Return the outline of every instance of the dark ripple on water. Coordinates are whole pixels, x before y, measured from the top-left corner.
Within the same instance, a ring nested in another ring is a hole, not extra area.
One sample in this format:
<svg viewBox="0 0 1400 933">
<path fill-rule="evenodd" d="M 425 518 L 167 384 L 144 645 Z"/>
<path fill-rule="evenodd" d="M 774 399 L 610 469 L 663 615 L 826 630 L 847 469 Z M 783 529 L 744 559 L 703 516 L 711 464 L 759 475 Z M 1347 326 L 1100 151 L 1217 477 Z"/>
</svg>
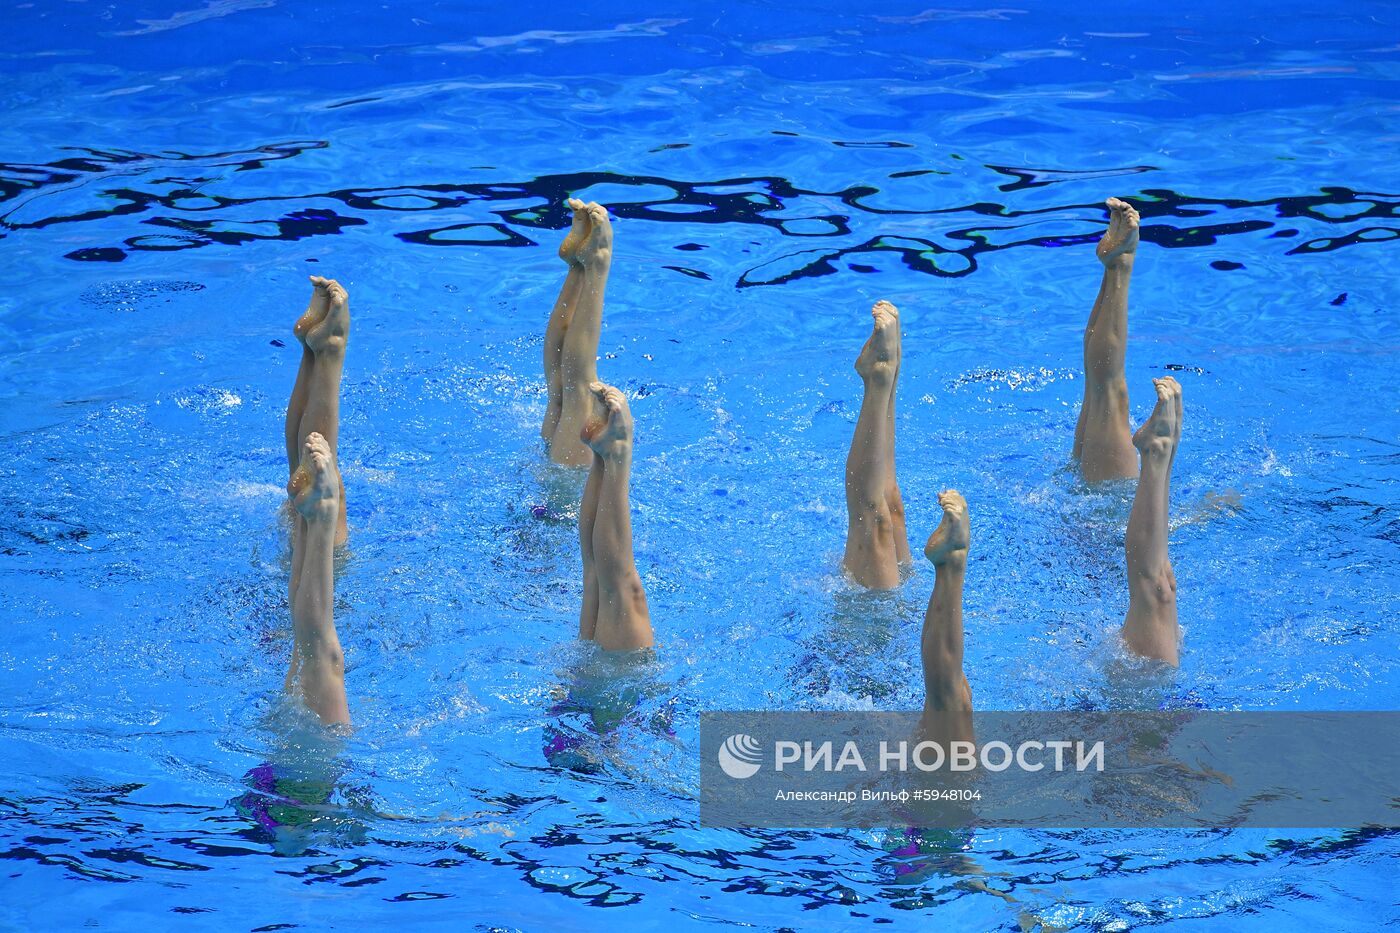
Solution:
<svg viewBox="0 0 1400 933">
<path fill-rule="evenodd" d="M 1193 856 L 1179 851 L 1180 842 L 1142 833 L 1032 833 L 1040 851 L 1021 868 L 985 876 L 974 853 L 934 850 L 929 843 L 910 847 L 901 833 L 867 839 L 822 832 L 752 832 L 701 835 L 682 822 L 664 819 L 636 827 L 580 811 L 564 826 L 540 827 L 512 837 L 498 835 L 496 817 L 435 826 L 425 820 L 420 828 L 436 838 L 409 838 L 389 831 L 404 819 L 377 816 L 347 794 L 341 803 L 306 810 L 306 833 L 290 833 L 279 848 L 282 876 L 301 885 L 352 888 L 381 885 L 390 864 L 415 865 L 415 871 L 378 891 L 388 903 L 454 896 L 453 871 L 505 870 L 540 892 L 567 897 L 583 906 L 619 906 L 667 896 L 668 883 L 680 882 L 719 892 L 745 891 L 797 900 L 805 910 L 829 909 L 890 923 L 891 911 L 917 910 L 992 893 L 1015 905 L 1021 917 L 1048 924 L 1061 911 L 1095 910 L 1105 922 L 1116 916 L 1174 918 L 1167 904 L 1102 905 L 1076 898 L 1049 903 L 1040 887 L 1082 881 L 1087 859 L 1093 866 L 1095 884 L 1114 877 L 1134 878 L 1142 885 L 1151 871 L 1192 865 L 1221 872 L 1243 872 L 1250 864 L 1286 862 L 1293 871 L 1371 857 L 1396 837 L 1395 830 L 1358 830 L 1294 839 L 1283 836 L 1261 839 L 1220 829 L 1203 832 L 1219 841 Z M 13 827 L 12 843 L 0 856 L 16 869 L 22 863 L 38 863 L 91 882 L 189 884 L 188 876 L 214 869 L 227 860 L 264 857 L 268 843 L 265 830 L 219 806 L 142 799 L 145 786 L 136 782 L 117 785 L 74 787 L 64 796 L 0 797 L 0 815 Z M 223 903 L 203 903 L 209 892 L 191 888 L 181 912 L 217 911 Z M 508 795 L 494 802 L 510 814 L 525 815 L 539 800 Z M 173 818 L 199 828 L 150 833 L 146 822 Z M 1229 915 L 1238 905 L 1226 898 L 1204 915 Z M 1174 843 L 1178 852 L 1158 865 L 1153 854 Z M 347 834 L 357 839 L 355 855 L 342 850 Z"/>
<path fill-rule="evenodd" d="M 0 163 L 0 205 L 11 205 L 0 219 L 0 238 L 52 226 L 130 217 L 171 232 L 144 234 L 68 252 L 66 259 L 89 262 L 121 262 L 133 253 L 174 251 L 273 240 L 289 242 L 333 235 L 368 224 L 380 213 L 430 215 L 482 203 L 497 220 L 424 226 L 394 234 L 401 242 L 420 247 L 522 247 L 538 245 L 531 233 L 563 230 L 570 222 L 564 202 L 571 195 L 597 185 L 664 190 L 665 196 L 610 205 L 615 217 L 659 222 L 763 227 L 811 244 L 748 268 L 740 274 L 735 287 L 772 285 L 835 273 L 841 260 L 854 272 L 877 272 L 871 262 L 886 256 L 915 272 L 942 277 L 963 277 L 977 270 L 980 255 L 1022 247 L 1065 247 L 1095 242 L 1102 230 L 1092 222 L 1081 232 L 1026 236 L 1015 231 L 1032 223 L 1103 211 L 1099 203 L 1068 203 L 1020 211 L 1002 203 L 982 202 L 918 210 L 878 207 L 870 201 L 883 190 L 867 183 L 832 191 L 810 190 L 779 176 L 751 176 L 692 182 L 653 176 L 597 172 L 541 175 L 532 179 L 345 189 L 278 197 L 235 198 L 202 193 L 201 188 L 231 172 L 251 171 L 328 146 L 325 140 L 277 143 L 245 151 L 186 154 L 82 149 L 80 155 L 45 164 Z M 1400 227 L 1386 225 L 1400 210 L 1400 195 L 1324 185 L 1315 193 L 1255 200 L 1197 195 L 1150 187 L 1118 194 L 1131 198 L 1143 217 L 1142 240 L 1172 249 L 1211 245 L 1227 238 L 1270 231 L 1267 237 L 1291 241 L 1302 235 L 1295 221 L 1338 227 L 1337 233 L 1294 242 L 1284 255 L 1313 254 L 1400 238 Z M 1156 171 L 1151 165 L 1087 172 L 987 165 L 989 171 L 1010 179 L 995 190 L 1007 194 L 1093 178 L 1135 176 Z M 17 218 L 37 194 L 90 185 L 101 197 L 102 208 L 28 219 Z M 886 216 L 966 217 L 975 223 L 939 233 L 937 240 L 904 232 L 867 235 L 855 231 Z M 784 215 L 810 199 L 827 211 L 798 217 Z M 932 169 L 890 173 L 886 188 L 904 179 L 935 173 Z M 1208 222 L 1216 214 L 1245 210 L 1261 216 Z M 678 265 L 665 267 L 687 277 L 709 278 L 708 273 Z M 297 206 L 310 200 L 340 202 L 341 208 Z M 861 242 L 828 245 L 822 241 L 861 235 Z M 833 200 L 847 207 L 847 213 L 829 213 Z M 132 175 L 153 175 L 134 188 Z M 249 207 L 261 209 L 260 217 L 247 218 Z M 695 244 L 681 242 L 675 249 L 692 250 Z"/>
</svg>

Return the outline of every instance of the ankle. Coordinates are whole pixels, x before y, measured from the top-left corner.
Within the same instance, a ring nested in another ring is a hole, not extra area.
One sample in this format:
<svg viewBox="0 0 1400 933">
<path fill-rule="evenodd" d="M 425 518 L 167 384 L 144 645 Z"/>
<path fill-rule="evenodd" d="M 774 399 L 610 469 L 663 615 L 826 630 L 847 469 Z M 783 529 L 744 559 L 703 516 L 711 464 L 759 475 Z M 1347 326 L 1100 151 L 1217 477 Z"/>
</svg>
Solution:
<svg viewBox="0 0 1400 933">
<path fill-rule="evenodd" d="M 595 276 L 606 278 L 610 268 L 611 256 L 609 251 L 600 251 L 592 255 L 580 259 L 578 265 L 582 270 Z"/>
<path fill-rule="evenodd" d="M 859 373 L 866 387 L 877 389 L 882 391 L 887 389 L 893 384 L 896 364 L 892 361 L 879 361 L 872 364 L 864 371 Z"/>
<path fill-rule="evenodd" d="M 953 575 L 961 576 L 965 574 L 968 553 L 966 548 L 960 548 L 948 551 L 941 555 L 935 560 L 930 558 L 935 567 L 936 576 Z"/>
<path fill-rule="evenodd" d="M 1157 436 L 1149 439 L 1139 449 L 1144 458 L 1148 458 L 1160 462 L 1170 460 L 1177 446 L 1170 437 Z"/>
<path fill-rule="evenodd" d="M 320 500 L 300 513 L 307 523 L 309 529 L 324 529 L 334 533 L 338 524 L 340 513 L 339 498 L 328 498 Z"/>
<path fill-rule="evenodd" d="M 606 445 L 601 449 L 594 452 L 602 458 L 609 469 L 609 477 L 625 476 L 630 467 L 632 460 L 632 449 L 630 445 L 622 442 Z"/>
</svg>

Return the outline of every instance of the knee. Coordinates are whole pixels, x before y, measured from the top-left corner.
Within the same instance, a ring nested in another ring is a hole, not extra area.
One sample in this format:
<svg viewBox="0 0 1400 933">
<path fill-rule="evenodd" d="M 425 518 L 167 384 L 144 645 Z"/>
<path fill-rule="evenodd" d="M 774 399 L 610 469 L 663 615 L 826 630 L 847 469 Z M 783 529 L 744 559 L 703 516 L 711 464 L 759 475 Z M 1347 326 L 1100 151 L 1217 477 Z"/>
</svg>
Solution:
<svg viewBox="0 0 1400 933">
<path fill-rule="evenodd" d="M 302 646 L 302 657 L 304 665 L 315 665 L 324 671 L 343 677 L 345 665 L 343 651 L 338 643 L 313 640 Z"/>
<path fill-rule="evenodd" d="M 343 651 L 337 643 L 336 645 L 323 645 L 317 652 L 317 661 L 324 667 L 335 674 L 343 676 L 345 665 Z"/>
<path fill-rule="evenodd" d="M 1086 362 L 1092 367 L 1108 367 L 1115 358 L 1121 358 L 1125 350 L 1125 341 L 1110 329 L 1096 333 L 1092 328 L 1086 328 L 1083 341 L 1086 351 Z"/>
<path fill-rule="evenodd" d="M 1106 362 L 1098 362 L 1088 366 L 1087 377 L 1087 386 L 1091 395 L 1109 401 L 1121 401 L 1126 404 L 1128 397 L 1128 386 L 1123 372 Z"/>
<path fill-rule="evenodd" d="M 614 581 L 603 580 L 600 590 L 600 605 L 608 607 L 607 615 L 627 618 L 640 614 L 645 615 L 647 610 L 646 594 L 639 574 L 633 572 L 622 575 L 622 579 Z"/>
<path fill-rule="evenodd" d="M 879 504 L 873 503 L 862 506 L 859 517 L 859 525 L 863 534 L 877 547 L 893 546 L 895 530 L 892 514 L 887 505 L 882 500 Z"/>
<path fill-rule="evenodd" d="M 1176 584 L 1173 571 L 1169 563 L 1165 563 L 1159 566 L 1141 569 L 1133 574 L 1131 582 L 1134 594 L 1157 605 L 1174 604 L 1176 597 Z"/>
<path fill-rule="evenodd" d="M 889 505 L 885 498 L 875 499 L 863 497 L 857 503 L 860 520 L 876 529 L 890 525 L 891 513 Z"/>
<path fill-rule="evenodd" d="M 339 645 L 334 645 L 322 649 L 318 656 L 319 663 L 328 671 L 339 678 L 344 679 L 345 663 L 343 652 Z"/>
<path fill-rule="evenodd" d="M 639 605 L 645 606 L 646 600 L 645 590 L 639 575 L 633 572 L 624 583 L 621 589 L 621 596 L 629 605 L 635 607 Z"/>
</svg>

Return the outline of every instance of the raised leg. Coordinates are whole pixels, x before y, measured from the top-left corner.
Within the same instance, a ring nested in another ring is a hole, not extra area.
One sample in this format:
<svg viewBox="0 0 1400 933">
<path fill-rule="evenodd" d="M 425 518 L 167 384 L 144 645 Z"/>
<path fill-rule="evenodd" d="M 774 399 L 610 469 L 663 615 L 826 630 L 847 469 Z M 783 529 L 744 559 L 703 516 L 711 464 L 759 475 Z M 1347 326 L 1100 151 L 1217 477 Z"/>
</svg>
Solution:
<svg viewBox="0 0 1400 933">
<path fill-rule="evenodd" d="M 1152 414 L 1131 439 L 1141 456 L 1141 471 L 1125 539 L 1130 605 L 1122 630 L 1126 645 L 1137 653 L 1175 666 L 1179 665 L 1179 636 L 1175 578 L 1168 554 L 1168 525 L 1170 477 L 1176 451 L 1179 445 L 1182 417 L 1181 387 L 1173 377 L 1154 380 L 1158 400 Z"/>
<path fill-rule="evenodd" d="M 551 459 L 555 462 L 575 466 L 591 466 L 593 453 L 579 439 L 593 406 L 590 387 L 598 380 L 596 364 L 603 309 L 603 301 L 610 268 L 612 241 L 612 232 L 605 207 L 591 202 L 584 207 L 588 217 L 588 236 L 578 248 L 577 258 L 582 270 L 582 278 L 571 320 L 565 332 L 561 353 L 561 412 L 550 446 Z"/>
<path fill-rule="evenodd" d="M 574 213 L 571 228 L 559 248 L 559 258 L 565 262 L 568 269 L 565 280 L 551 312 L 545 332 L 543 362 L 548 391 L 548 399 L 541 435 L 548 444 L 555 436 L 562 409 L 562 387 L 563 345 L 583 281 L 583 268 L 579 260 L 579 250 L 588 237 L 591 226 L 584 203 L 576 199 L 570 199 L 567 204 Z"/>
<path fill-rule="evenodd" d="M 1088 482 L 1134 476 L 1136 465 L 1129 424 L 1128 393 L 1124 370 L 1127 330 L 1128 293 L 1138 239 L 1139 217 L 1135 209 L 1115 197 L 1106 202 L 1110 212 L 1109 228 L 1097 247 L 1097 255 L 1104 267 L 1102 283 L 1084 333 L 1085 390 L 1072 450 Z"/>
<path fill-rule="evenodd" d="M 599 605 L 599 590 L 594 548 L 594 538 L 599 502 L 605 469 L 605 460 L 595 452 L 579 510 L 579 537 L 583 568 L 584 592 L 580 616 L 579 637 L 584 640 L 594 640 L 596 633 Z"/>
<path fill-rule="evenodd" d="M 305 519 L 305 532 L 299 543 L 300 554 L 293 556 L 301 565 L 301 577 L 293 599 L 294 655 L 288 678 L 289 688 L 299 691 L 306 704 L 326 725 L 350 722 L 344 684 L 344 661 L 333 619 L 333 559 L 339 504 L 340 484 L 329 442 L 315 431 L 304 442 L 301 460 L 287 487 L 296 511 Z"/>
<path fill-rule="evenodd" d="M 881 300 L 872 309 L 873 329 L 854 366 L 864 381 L 864 396 L 845 470 L 845 486 L 848 514 L 848 531 L 843 565 L 859 585 L 885 590 L 899 585 L 899 575 L 895 528 L 888 497 L 894 476 L 892 422 L 890 404 L 900 348 L 898 315 L 894 306 Z"/>
<path fill-rule="evenodd" d="M 970 688 L 964 673 L 963 594 L 968 549 L 970 545 L 970 524 L 966 501 L 957 491 L 949 490 L 939 494 L 939 501 L 944 510 L 943 518 L 925 545 L 925 555 L 935 566 L 935 585 L 928 604 L 921 640 L 921 655 L 924 672 L 925 692 L 922 732 L 935 741 L 971 741 L 973 736 L 971 717 L 972 703 Z"/>
<path fill-rule="evenodd" d="M 329 298 L 327 289 L 313 285 L 313 292 L 306 311 L 294 324 L 293 332 L 302 348 L 302 355 L 287 410 L 284 426 L 284 432 L 288 463 L 289 479 L 299 464 L 302 441 L 301 425 L 310 392 L 316 356 L 306 342 L 307 333 L 324 320 L 329 308 Z M 289 504 L 293 560 L 289 584 L 289 607 L 294 600 L 300 574 L 300 542 L 305 530 L 305 521 Z"/>
<path fill-rule="evenodd" d="M 337 457 L 338 443 L 340 388 L 350 323 L 347 294 L 337 281 L 311 276 L 315 292 L 312 299 L 312 309 L 323 303 L 326 310 L 322 316 L 308 325 L 304 334 L 298 334 L 315 358 L 308 381 L 305 404 L 297 430 L 298 450 L 312 432 L 321 434 L 329 446 L 333 459 Z M 343 544 L 348 536 L 342 483 L 338 498 L 340 511 L 336 524 L 336 545 Z M 301 327 L 312 313 L 310 309 L 296 327 Z M 335 462 L 337 479 L 339 483 L 338 458 Z"/>
<path fill-rule="evenodd" d="M 591 391 L 595 407 L 580 436 L 596 456 L 594 473 L 598 475 L 596 514 L 592 536 L 592 557 L 597 583 L 597 613 L 593 639 L 606 651 L 628 651 L 651 646 L 654 642 L 646 597 L 634 560 L 628 492 L 633 445 L 633 423 L 625 397 L 618 389 L 595 382 Z"/>
<path fill-rule="evenodd" d="M 896 312 L 896 326 L 895 339 L 897 347 L 895 357 L 895 370 L 889 397 L 887 421 L 887 434 L 889 442 L 887 454 L 889 468 L 886 485 L 886 503 L 889 510 L 893 532 L 896 559 L 900 565 L 912 563 L 912 555 L 908 537 L 902 493 L 896 479 L 895 456 L 895 424 L 897 387 L 902 361 L 902 336 Z"/>
<path fill-rule="evenodd" d="M 292 506 L 292 532 L 291 536 L 292 556 L 288 588 L 288 604 L 294 619 L 293 632 L 294 648 L 287 673 L 285 687 L 288 692 L 292 691 L 298 665 L 297 653 L 295 649 L 296 639 L 295 619 L 297 594 L 299 590 L 305 562 L 307 536 L 308 532 L 306 519 Z M 293 478 L 297 475 L 294 469 Z"/>
<path fill-rule="evenodd" d="M 309 320 L 314 324 L 324 317 L 325 311 L 324 307 L 320 309 L 320 315 L 311 320 L 317 309 L 317 299 L 324 291 L 320 289 L 316 289 L 309 309 L 294 326 L 294 332 L 301 342 L 302 354 L 298 371 L 288 405 L 284 428 L 285 440 L 288 459 L 288 477 L 294 472 L 299 462 L 300 439 L 300 426 L 306 407 L 315 360 L 315 355 L 305 343 L 305 332 L 311 325 L 303 323 Z"/>
</svg>

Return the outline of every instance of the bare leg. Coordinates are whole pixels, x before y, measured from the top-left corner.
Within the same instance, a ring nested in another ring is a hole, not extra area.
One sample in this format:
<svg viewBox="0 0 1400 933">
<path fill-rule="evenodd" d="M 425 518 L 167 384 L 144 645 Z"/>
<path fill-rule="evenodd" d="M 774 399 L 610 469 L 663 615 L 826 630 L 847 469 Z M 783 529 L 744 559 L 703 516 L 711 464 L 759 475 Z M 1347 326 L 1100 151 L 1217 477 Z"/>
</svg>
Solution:
<svg viewBox="0 0 1400 933">
<path fill-rule="evenodd" d="M 633 422 L 625 397 L 615 388 L 594 382 L 592 393 L 598 406 L 583 430 L 582 437 L 596 456 L 594 473 L 599 475 L 598 496 L 592 539 L 593 561 L 597 579 L 597 618 L 593 638 L 601 648 L 611 651 L 627 651 L 651 646 L 654 642 L 646 596 L 634 561 L 628 489 L 633 446 Z"/>
<path fill-rule="evenodd" d="M 1180 438 L 1182 415 L 1181 388 L 1175 379 L 1168 377 L 1154 380 L 1158 400 L 1152 414 L 1132 438 L 1141 455 L 1141 472 L 1128 525 L 1125 542 L 1130 603 L 1122 631 L 1127 646 L 1139 654 L 1175 666 L 1179 665 L 1179 634 L 1174 573 L 1168 555 L 1168 521 L 1170 474 Z"/>
<path fill-rule="evenodd" d="M 843 565 L 859 585 L 879 589 L 893 588 L 899 584 L 898 558 L 895 542 L 895 527 L 887 498 L 893 477 L 893 438 L 891 434 L 890 403 L 900 347 L 898 314 L 894 306 L 881 300 L 872 309 L 873 329 L 854 366 L 865 382 L 863 400 L 845 470 L 845 485 L 848 514 L 848 532 Z"/>
<path fill-rule="evenodd" d="M 306 344 L 306 333 L 323 320 L 329 308 L 328 294 L 324 288 L 313 288 L 313 293 L 307 309 L 294 325 L 293 331 L 302 347 L 302 357 L 289 401 L 284 426 L 285 443 L 287 452 L 289 479 L 300 461 L 300 428 L 307 402 L 316 355 Z M 305 520 L 288 504 L 291 520 L 293 564 L 289 584 L 289 607 L 294 599 L 300 573 L 300 541 L 305 530 Z"/>
<path fill-rule="evenodd" d="M 1103 280 L 1084 333 L 1085 390 L 1073 446 L 1073 455 L 1080 463 L 1084 478 L 1090 482 L 1134 476 L 1136 465 L 1129 424 L 1128 393 L 1124 370 L 1127 329 L 1128 293 L 1138 239 L 1139 216 L 1135 209 L 1115 197 L 1106 202 L 1110 210 L 1109 228 L 1096 249 L 1104 268 Z"/>
<path fill-rule="evenodd" d="M 339 481 L 328 441 L 318 433 L 312 432 L 304 444 L 301 462 L 288 484 L 288 492 L 297 511 L 306 520 L 306 531 L 300 542 L 301 579 L 293 600 L 293 622 L 295 637 L 293 669 L 288 678 L 293 689 L 298 687 L 306 704 L 326 725 L 350 722 L 344 684 L 344 662 L 333 619 L 333 552 L 339 505 Z"/>
<path fill-rule="evenodd" d="M 928 604 L 921 640 L 921 653 L 925 683 L 925 699 L 922 732 L 934 741 L 971 741 L 973 736 L 971 717 L 972 703 L 970 688 L 963 670 L 964 643 L 962 602 L 968 549 L 970 544 L 970 524 L 966 501 L 957 491 L 949 490 L 939 494 L 939 501 L 944 510 L 943 518 L 925 545 L 925 555 L 936 567 L 935 585 Z"/>
<path fill-rule="evenodd" d="M 289 606 L 293 619 L 293 649 L 285 679 L 284 688 L 289 694 L 294 688 L 299 665 L 296 637 L 296 598 L 299 588 L 306 554 L 307 526 L 305 518 L 292 505 L 292 563 L 288 590 Z"/>
<path fill-rule="evenodd" d="M 293 332 L 302 348 L 302 357 L 288 406 L 285 424 L 285 437 L 288 460 L 289 479 L 299 464 L 304 437 L 301 432 L 301 423 L 307 404 L 316 355 L 307 343 L 307 336 L 315 328 L 323 323 L 330 307 L 330 293 L 326 286 L 327 280 L 312 276 L 313 292 L 306 311 L 294 324 Z"/>
<path fill-rule="evenodd" d="M 590 225 L 584 203 L 576 199 L 569 199 L 568 206 L 574 211 L 572 226 L 559 248 L 559 257 L 566 263 L 568 270 L 563 286 L 552 310 L 546 327 L 543 355 L 544 370 L 548 388 L 548 400 L 541 435 L 547 443 L 552 441 L 557 429 L 562 407 L 562 356 L 566 330 L 572 318 L 583 279 L 583 269 L 578 259 L 579 250 L 588 237 Z"/>
<path fill-rule="evenodd" d="M 564 335 L 561 356 L 561 412 L 550 446 L 551 458 L 554 462 L 574 466 L 591 466 L 593 454 L 579 438 L 593 406 L 590 386 L 598 380 L 596 365 L 602 318 L 604 294 L 610 270 L 612 235 L 606 209 L 591 201 L 585 208 L 588 216 L 589 236 L 578 249 L 578 261 L 584 271 L 572 317 Z"/>
<path fill-rule="evenodd" d="M 584 578 L 584 596 L 580 615 L 579 638 L 585 640 L 593 640 L 596 634 L 599 606 L 599 590 L 593 542 L 599 503 L 605 468 L 605 460 L 595 452 L 579 510 L 579 536 Z"/>
<path fill-rule="evenodd" d="M 888 450 L 889 469 L 886 487 L 886 503 L 889 510 L 893 531 L 896 559 L 900 565 L 912 563 L 912 556 L 908 538 L 902 494 L 896 478 L 895 459 L 895 404 L 899 374 L 902 364 L 902 336 L 897 320 L 895 338 L 899 348 L 895 357 L 895 371 L 890 392 L 887 418 L 889 443 Z"/>
<path fill-rule="evenodd" d="M 288 607 L 294 606 L 296 593 L 300 581 L 304 552 L 302 544 L 306 533 L 305 519 L 293 509 L 291 516 L 291 535 L 292 561 L 288 589 Z"/>
<path fill-rule="evenodd" d="M 312 276 L 311 280 L 316 290 L 312 302 L 325 301 L 325 315 L 308 328 L 305 334 L 305 343 L 315 358 L 308 383 L 305 407 L 298 428 L 299 447 L 304 446 L 305 439 L 313 432 L 321 434 L 329 446 L 338 482 L 340 482 L 337 456 L 338 442 L 340 387 L 350 323 L 347 294 L 337 281 Z M 340 511 L 336 524 L 335 544 L 343 544 L 348 536 L 342 483 L 338 498 Z"/>
</svg>

